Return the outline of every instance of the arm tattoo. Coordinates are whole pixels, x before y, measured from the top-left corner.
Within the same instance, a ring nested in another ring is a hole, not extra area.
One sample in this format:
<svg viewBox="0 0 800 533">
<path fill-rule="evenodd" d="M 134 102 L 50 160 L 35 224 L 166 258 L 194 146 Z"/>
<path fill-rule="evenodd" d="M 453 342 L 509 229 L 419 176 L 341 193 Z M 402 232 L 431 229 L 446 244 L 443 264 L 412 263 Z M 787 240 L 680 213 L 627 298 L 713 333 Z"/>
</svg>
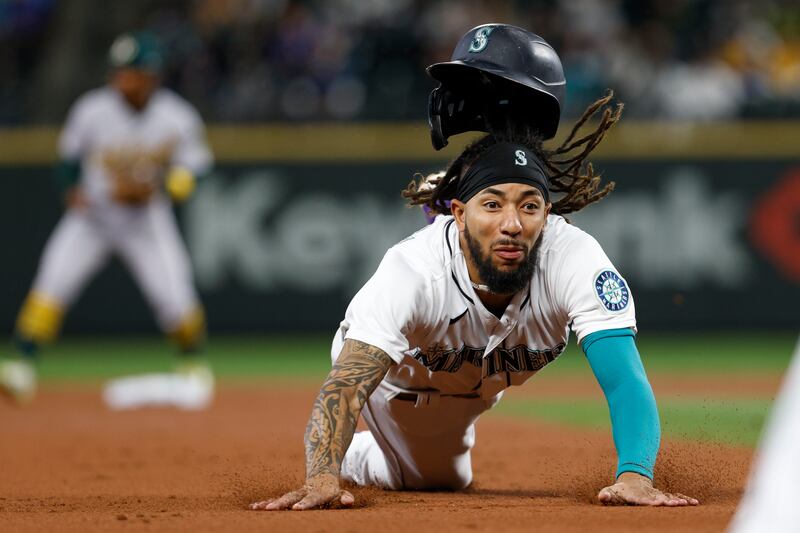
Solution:
<svg viewBox="0 0 800 533">
<path fill-rule="evenodd" d="M 323 385 L 316 400 L 305 433 L 306 474 L 307 479 L 325 473 L 339 477 L 341 464 L 352 439 L 360 412 L 368 398 L 386 374 L 393 361 L 385 352 L 371 345 L 347 338 L 343 347 L 342 352 Z"/>
</svg>

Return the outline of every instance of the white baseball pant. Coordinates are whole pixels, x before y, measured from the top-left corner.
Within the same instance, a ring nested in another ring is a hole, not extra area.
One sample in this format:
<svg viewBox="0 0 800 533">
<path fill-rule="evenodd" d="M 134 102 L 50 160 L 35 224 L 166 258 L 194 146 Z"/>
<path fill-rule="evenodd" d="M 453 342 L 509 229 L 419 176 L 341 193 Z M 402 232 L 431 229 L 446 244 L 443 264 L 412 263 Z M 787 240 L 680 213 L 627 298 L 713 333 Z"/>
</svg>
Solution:
<svg viewBox="0 0 800 533">
<path fill-rule="evenodd" d="M 71 209 L 61 218 L 45 247 L 32 290 L 51 298 L 66 309 L 73 303 L 91 277 L 107 262 L 112 253 L 117 254 L 128 269 L 153 310 L 160 327 L 167 332 L 174 330 L 199 304 L 193 285 L 190 261 L 177 227 L 176 220 L 168 202 L 162 198 L 157 198 L 142 207 L 125 207 L 111 204 L 94 206 L 84 209 Z"/>
<path fill-rule="evenodd" d="M 758 450 L 748 487 L 728 533 L 788 533 L 797 531 L 800 524 L 800 507 L 798 501 L 800 494 L 798 483 L 800 476 L 800 339 L 793 357 Z"/>
<path fill-rule="evenodd" d="M 394 490 L 458 490 L 468 487 L 472 480 L 471 450 L 475 442 L 475 423 L 480 414 L 492 407 L 500 398 L 502 393 L 488 400 L 477 397 L 468 398 L 443 395 L 429 391 L 410 391 L 395 386 L 384 380 L 371 395 L 361 414 L 370 430 L 356 433 L 343 461 L 341 472 L 342 479 L 364 486 L 371 485 Z M 338 331 L 332 346 L 332 360 L 336 360 L 344 343 Z"/>
</svg>

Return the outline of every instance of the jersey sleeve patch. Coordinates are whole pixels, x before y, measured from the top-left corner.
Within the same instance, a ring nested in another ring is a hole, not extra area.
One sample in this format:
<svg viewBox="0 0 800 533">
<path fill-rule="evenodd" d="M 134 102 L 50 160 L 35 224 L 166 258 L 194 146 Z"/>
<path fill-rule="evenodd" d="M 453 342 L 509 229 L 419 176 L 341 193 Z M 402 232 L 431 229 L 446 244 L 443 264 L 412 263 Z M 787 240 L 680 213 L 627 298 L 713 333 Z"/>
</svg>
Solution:
<svg viewBox="0 0 800 533">
<path fill-rule="evenodd" d="M 594 284 L 595 292 L 602 305 L 610 312 L 620 312 L 626 309 L 630 301 L 630 294 L 628 286 L 625 280 L 618 274 L 611 270 L 603 270 L 595 277 Z"/>
</svg>

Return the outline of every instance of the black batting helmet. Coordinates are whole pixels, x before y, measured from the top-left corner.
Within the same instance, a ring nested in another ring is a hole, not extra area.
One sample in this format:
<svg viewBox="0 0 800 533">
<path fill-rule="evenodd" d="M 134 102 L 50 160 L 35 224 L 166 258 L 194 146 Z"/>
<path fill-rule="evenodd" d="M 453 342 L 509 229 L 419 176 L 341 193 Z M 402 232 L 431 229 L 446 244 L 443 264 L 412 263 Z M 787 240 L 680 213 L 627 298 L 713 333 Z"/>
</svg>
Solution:
<svg viewBox="0 0 800 533">
<path fill-rule="evenodd" d="M 426 69 L 429 75 L 441 83 L 431 92 L 429 100 L 429 123 L 433 146 L 437 151 L 447 145 L 447 139 L 452 135 L 468 131 L 488 131 L 508 123 L 524 123 L 539 130 L 546 140 L 556 135 L 563 105 L 566 85 L 562 64 L 555 50 L 541 37 L 521 28 L 505 24 L 485 24 L 472 29 L 461 38 L 452 55 L 451 61 L 433 64 Z"/>
</svg>

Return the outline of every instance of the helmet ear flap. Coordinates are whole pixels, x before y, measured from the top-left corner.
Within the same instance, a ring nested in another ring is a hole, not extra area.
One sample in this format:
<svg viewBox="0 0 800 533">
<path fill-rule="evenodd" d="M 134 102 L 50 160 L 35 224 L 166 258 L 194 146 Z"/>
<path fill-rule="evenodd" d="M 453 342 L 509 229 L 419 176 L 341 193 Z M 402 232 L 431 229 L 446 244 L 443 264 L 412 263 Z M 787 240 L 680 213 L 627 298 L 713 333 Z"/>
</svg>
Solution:
<svg viewBox="0 0 800 533">
<path fill-rule="evenodd" d="M 429 96 L 428 111 L 429 126 L 433 148 L 438 151 L 448 145 L 448 140 L 442 129 L 442 111 L 445 107 L 442 88 L 441 86 L 432 90 Z"/>
<path fill-rule="evenodd" d="M 448 137 L 470 131 L 480 131 L 488 133 L 535 130 L 544 139 L 552 138 L 556 133 L 560 116 L 560 106 L 552 96 L 534 91 L 511 81 L 482 72 L 469 72 L 439 85 L 429 95 L 428 119 L 432 145 L 436 151 L 448 146 Z"/>
<path fill-rule="evenodd" d="M 466 85 L 472 88 L 472 92 L 465 92 L 454 89 L 454 84 L 441 84 L 430 93 L 428 115 L 432 142 L 434 149 L 439 150 L 447 145 L 450 136 L 470 131 L 487 131 L 485 122 L 486 108 L 486 95 L 484 94 L 489 86 L 483 80 L 477 83 L 473 82 Z"/>
</svg>

